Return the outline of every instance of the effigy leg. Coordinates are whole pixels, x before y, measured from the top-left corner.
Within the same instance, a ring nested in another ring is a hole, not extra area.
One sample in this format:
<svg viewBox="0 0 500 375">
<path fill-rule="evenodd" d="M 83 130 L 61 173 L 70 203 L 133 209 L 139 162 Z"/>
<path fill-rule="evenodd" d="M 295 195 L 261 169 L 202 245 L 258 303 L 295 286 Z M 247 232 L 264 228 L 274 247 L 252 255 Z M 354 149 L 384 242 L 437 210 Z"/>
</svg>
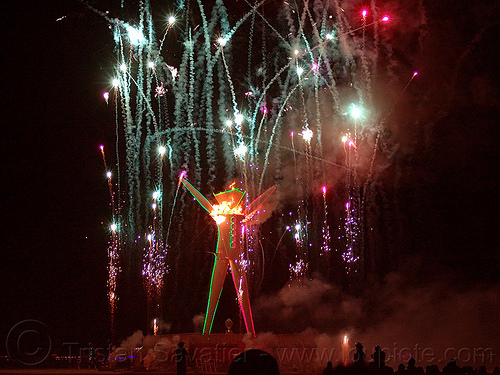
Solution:
<svg viewBox="0 0 500 375">
<path fill-rule="evenodd" d="M 245 272 L 240 265 L 236 263 L 232 260 L 229 260 L 230 265 L 234 283 L 238 299 L 243 316 L 247 332 L 255 336 L 255 331 L 251 309 L 250 302 L 248 287 Z"/>
<path fill-rule="evenodd" d="M 228 260 L 224 258 L 219 258 L 216 254 L 216 258 L 213 269 L 211 282 L 210 287 L 209 297 L 203 330 L 203 334 L 210 334 L 212 326 L 214 315 L 217 308 L 218 303 L 219 299 L 224 283 L 227 270 L 229 264 Z"/>
</svg>

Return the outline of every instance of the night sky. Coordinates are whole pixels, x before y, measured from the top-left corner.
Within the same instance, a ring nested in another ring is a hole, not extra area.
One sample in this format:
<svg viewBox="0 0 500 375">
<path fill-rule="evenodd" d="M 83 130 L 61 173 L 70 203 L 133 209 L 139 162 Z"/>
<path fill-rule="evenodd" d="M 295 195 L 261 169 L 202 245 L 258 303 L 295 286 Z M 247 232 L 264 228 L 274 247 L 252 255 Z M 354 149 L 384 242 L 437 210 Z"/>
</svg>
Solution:
<svg viewBox="0 0 500 375">
<path fill-rule="evenodd" d="M 12 326 L 25 319 L 35 319 L 45 323 L 56 345 L 66 342 L 106 345 L 109 337 L 109 324 L 106 293 L 107 229 L 110 213 L 108 193 L 99 147 L 101 143 L 112 149 L 114 143 L 114 121 L 112 108 L 107 106 L 101 95 L 108 88 L 113 56 L 113 40 L 106 22 L 76 1 L 31 2 L 22 0 L 4 5 L 3 19 L 1 140 L 3 153 L 2 174 L 2 239 L 0 269 L 0 353 L 5 354 L 4 339 Z M 443 291 L 453 293 L 481 290 L 491 293 L 489 311 L 477 313 L 485 328 L 500 336 L 498 322 L 489 321 L 494 308 L 498 314 L 500 272 L 498 175 L 500 128 L 500 80 L 497 38 L 500 33 L 500 4 L 496 1 L 445 1 L 423 1 L 428 17 L 423 41 L 407 41 L 394 29 L 395 54 L 404 57 L 411 45 L 422 43 L 426 46 L 406 64 L 419 73 L 407 94 L 422 104 L 416 109 L 404 97 L 395 109 L 398 125 L 388 125 L 388 143 L 399 145 L 386 174 L 390 175 L 405 169 L 398 193 L 401 210 L 408 213 L 402 222 L 413 245 L 403 249 L 392 266 L 410 276 L 402 283 L 407 291 L 429 283 L 444 283 Z M 136 327 L 124 328 L 118 333 L 123 338 L 142 326 L 139 322 Z M 94 1 L 95 7 L 105 10 L 110 2 Z M 262 301 L 256 306 L 266 306 L 269 311 L 280 306 Z M 381 1 L 390 9 L 398 10 L 397 2 Z M 414 116 L 404 121 L 406 112 Z"/>
</svg>

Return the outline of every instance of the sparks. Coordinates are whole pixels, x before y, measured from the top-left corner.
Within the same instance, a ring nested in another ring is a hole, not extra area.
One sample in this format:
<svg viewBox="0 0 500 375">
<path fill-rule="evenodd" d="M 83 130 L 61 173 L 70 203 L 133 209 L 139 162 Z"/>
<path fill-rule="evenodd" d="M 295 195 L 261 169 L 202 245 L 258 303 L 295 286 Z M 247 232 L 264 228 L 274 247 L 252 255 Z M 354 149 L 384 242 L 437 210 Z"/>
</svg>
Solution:
<svg viewBox="0 0 500 375">
<path fill-rule="evenodd" d="M 157 302 L 162 293 L 165 275 L 168 271 L 165 261 L 168 251 L 167 247 L 162 240 L 156 238 L 156 233 L 153 229 L 153 232 L 147 235 L 148 246 L 143 249 L 143 265 L 142 274 L 149 301 L 156 301 Z"/>
<path fill-rule="evenodd" d="M 142 31 L 138 30 L 131 26 L 128 26 L 127 29 L 129 37 L 131 44 L 136 46 L 140 44 L 144 41 L 144 37 L 142 33 Z"/>
<path fill-rule="evenodd" d="M 354 119 L 358 119 L 361 115 L 361 111 L 355 104 L 351 105 L 351 109 L 350 113 L 351 115 Z"/>
<path fill-rule="evenodd" d="M 238 113 L 236 114 L 235 115 L 234 121 L 237 125 L 241 125 L 243 122 L 244 116 Z"/>
<path fill-rule="evenodd" d="M 312 130 L 308 129 L 306 129 L 302 132 L 302 136 L 306 142 L 310 142 L 313 136 L 313 134 Z"/>
<path fill-rule="evenodd" d="M 247 150 L 247 146 L 243 144 L 240 144 L 234 151 L 235 155 L 242 157 L 246 154 Z"/>
<path fill-rule="evenodd" d="M 223 37 L 219 37 L 217 40 L 217 43 L 222 47 L 224 47 L 227 43 L 227 39 Z"/>
<path fill-rule="evenodd" d="M 160 85 L 157 86 L 155 90 L 155 97 L 161 97 L 165 95 L 167 91 L 168 90 L 164 87 L 163 82 L 160 82 Z"/>
</svg>

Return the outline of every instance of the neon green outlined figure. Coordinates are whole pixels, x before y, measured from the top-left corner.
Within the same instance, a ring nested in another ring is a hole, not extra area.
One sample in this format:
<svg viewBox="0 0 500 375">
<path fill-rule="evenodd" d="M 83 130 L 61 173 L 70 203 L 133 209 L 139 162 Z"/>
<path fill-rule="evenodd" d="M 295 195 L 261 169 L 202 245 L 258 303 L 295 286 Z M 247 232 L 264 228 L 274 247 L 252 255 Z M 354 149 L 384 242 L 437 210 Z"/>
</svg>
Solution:
<svg viewBox="0 0 500 375">
<path fill-rule="evenodd" d="M 276 186 L 271 187 L 251 203 L 244 210 L 242 206 L 242 199 L 245 193 L 237 188 L 222 192 L 214 195 L 218 204 L 212 204 L 184 178 L 185 173 L 181 173 L 180 180 L 215 221 L 218 228 L 218 238 L 214 264 L 212 274 L 209 298 L 207 308 L 203 330 L 203 334 L 210 334 L 215 313 L 222 290 L 228 267 L 230 266 L 233 280 L 247 332 L 255 336 L 255 332 L 245 271 L 239 263 L 240 256 L 243 252 L 242 239 L 245 229 L 245 223 L 251 219 L 271 194 L 276 190 Z"/>
</svg>

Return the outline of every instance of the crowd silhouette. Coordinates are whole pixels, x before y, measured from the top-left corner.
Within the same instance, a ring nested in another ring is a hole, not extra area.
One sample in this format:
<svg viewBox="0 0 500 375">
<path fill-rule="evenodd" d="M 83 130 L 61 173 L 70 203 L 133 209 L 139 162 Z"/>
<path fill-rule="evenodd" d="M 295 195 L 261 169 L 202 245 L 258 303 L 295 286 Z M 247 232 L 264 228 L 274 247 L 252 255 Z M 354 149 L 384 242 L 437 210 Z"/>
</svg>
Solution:
<svg viewBox="0 0 500 375">
<path fill-rule="evenodd" d="M 340 365 L 336 367 L 332 367 L 330 361 L 324 370 L 323 375 L 405 375 L 500 375 L 500 369 L 496 366 L 491 373 L 487 372 L 486 366 L 480 365 L 479 367 L 467 366 L 459 367 L 455 359 L 451 359 L 441 371 L 436 364 L 427 365 L 425 369 L 421 366 L 416 366 L 416 360 L 411 358 L 405 363 L 399 363 L 396 371 L 391 367 L 386 365 L 386 354 L 379 345 L 375 347 L 370 362 L 367 361 L 362 344 L 358 342 L 355 346 L 356 350 L 354 354 L 352 364 L 345 366 Z"/>
<path fill-rule="evenodd" d="M 449 363 L 440 370 L 438 366 L 434 364 L 427 365 L 425 369 L 421 366 L 417 366 L 415 358 L 411 358 L 405 363 L 399 363 L 396 371 L 391 367 L 386 365 L 386 353 L 382 350 L 380 346 L 376 346 L 371 357 L 371 361 L 367 361 L 362 344 L 358 342 L 355 346 L 356 350 L 354 354 L 352 363 L 346 366 L 340 365 L 334 367 L 331 361 L 327 362 L 326 366 L 322 371 L 322 375 L 500 375 L 500 369 L 496 366 L 492 373 L 487 372 L 486 366 L 482 365 L 478 367 L 467 366 L 459 367 L 455 359 L 450 360 Z M 269 353 L 258 350 L 250 350 L 241 353 L 232 362 L 228 375 L 252 375 L 256 374 L 265 375 L 279 375 L 279 370 L 277 362 Z"/>
</svg>

